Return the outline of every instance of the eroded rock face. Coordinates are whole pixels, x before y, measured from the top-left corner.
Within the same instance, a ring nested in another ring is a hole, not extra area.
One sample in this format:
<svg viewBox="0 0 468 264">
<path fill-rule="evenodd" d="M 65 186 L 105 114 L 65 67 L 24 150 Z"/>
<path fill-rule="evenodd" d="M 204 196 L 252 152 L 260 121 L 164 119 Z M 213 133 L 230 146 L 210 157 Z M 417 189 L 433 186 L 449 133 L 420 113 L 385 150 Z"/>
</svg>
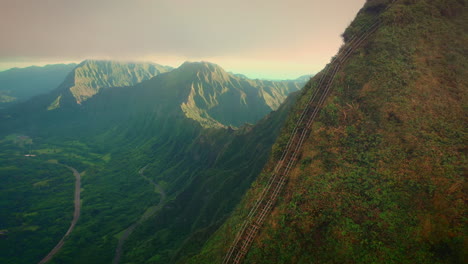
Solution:
<svg viewBox="0 0 468 264">
<path fill-rule="evenodd" d="M 186 78 L 191 81 L 185 84 L 190 93 L 187 98 L 181 105 L 181 107 L 187 117 L 197 121 L 204 127 L 223 127 L 232 126 L 237 127 L 246 123 L 254 123 L 270 112 L 277 109 L 290 93 L 301 89 L 306 82 L 302 80 L 294 81 L 279 81 L 253 80 L 240 76 L 228 73 L 218 65 L 207 62 L 186 62 L 171 74 L 180 74 L 181 78 Z"/>
<path fill-rule="evenodd" d="M 76 67 L 73 72 L 74 83 L 69 89 L 75 98 L 77 103 L 80 104 L 100 92 L 101 89 L 113 87 L 131 86 L 153 77 L 161 73 L 167 72 L 171 70 L 171 67 L 150 63 L 131 63 L 107 61 L 86 60 Z"/>
</svg>

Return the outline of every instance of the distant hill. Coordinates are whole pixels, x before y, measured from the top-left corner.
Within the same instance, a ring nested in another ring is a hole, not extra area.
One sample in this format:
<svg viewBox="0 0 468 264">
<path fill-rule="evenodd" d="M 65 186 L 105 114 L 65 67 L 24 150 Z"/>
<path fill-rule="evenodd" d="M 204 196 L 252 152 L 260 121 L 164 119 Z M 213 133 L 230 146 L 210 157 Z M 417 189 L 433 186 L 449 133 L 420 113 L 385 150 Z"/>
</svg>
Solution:
<svg viewBox="0 0 468 264">
<path fill-rule="evenodd" d="M 37 66 L 33 66 L 25 68 L 14 68 L 0 72 L 0 108 L 4 108 L 15 103 L 21 102 L 37 95 L 47 93 L 58 87 L 60 84 L 76 65 L 77 64 L 58 64 L 48 65 L 41 67 Z"/>
</svg>

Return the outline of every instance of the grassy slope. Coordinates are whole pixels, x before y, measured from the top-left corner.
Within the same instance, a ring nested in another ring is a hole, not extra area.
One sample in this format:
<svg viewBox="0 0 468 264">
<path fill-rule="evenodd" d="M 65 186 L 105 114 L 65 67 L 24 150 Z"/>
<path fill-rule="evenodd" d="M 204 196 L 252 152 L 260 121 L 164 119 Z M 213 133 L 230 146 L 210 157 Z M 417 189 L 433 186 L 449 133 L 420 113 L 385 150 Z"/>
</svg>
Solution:
<svg viewBox="0 0 468 264">
<path fill-rule="evenodd" d="M 168 263 L 173 263 L 181 258 L 185 258 L 192 255 L 199 250 L 208 237 L 214 232 L 230 213 L 262 168 L 268 157 L 272 145 L 277 136 L 291 106 L 295 100 L 290 97 L 278 110 L 267 117 L 254 126 L 245 127 L 240 131 L 213 130 L 209 131 L 205 130 L 192 144 L 181 153 L 171 153 L 171 155 L 154 155 L 160 159 L 152 160 L 147 169 L 147 175 L 153 178 L 160 183 L 171 193 L 177 193 L 173 200 L 168 203 L 163 210 L 139 228 L 128 242 L 125 252 L 124 263 L 151 263 L 155 262 Z M 161 149 L 161 144 L 156 147 Z"/>
<path fill-rule="evenodd" d="M 290 176 L 286 189 L 247 256 L 246 263 L 462 263 L 467 251 L 465 239 L 466 214 L 464 189 L 466 185 L 463 175 L 466 165 L 466 141 L 467 79 L 466 44 L 468 40 L 466 31 L 467 1 L 420 0 L 416 1 L 397 1 L 382 17 L 385 23 L 368 42 L 354 54 L 339 74 L 334 84 L 334 91 L 328 100 L 305 145 L 301 159 Z M 250 206 L 260 191 L 274 164 L 281 145 L 287 142 L 288 133 L 306 96 L 303 96 L 276 144 L 275 151 L 267 167 L 254 184 L 232 216 L 210 240 L 199 255 L 191 259 L 191 263 L 220 263 Z M 345 37 L 356 31 L 378 9 L 370 8 L 360 13 L 346 32 Z M 310 94 L 314 86 L 312 82 L 303 93 Z"/>
</svg>

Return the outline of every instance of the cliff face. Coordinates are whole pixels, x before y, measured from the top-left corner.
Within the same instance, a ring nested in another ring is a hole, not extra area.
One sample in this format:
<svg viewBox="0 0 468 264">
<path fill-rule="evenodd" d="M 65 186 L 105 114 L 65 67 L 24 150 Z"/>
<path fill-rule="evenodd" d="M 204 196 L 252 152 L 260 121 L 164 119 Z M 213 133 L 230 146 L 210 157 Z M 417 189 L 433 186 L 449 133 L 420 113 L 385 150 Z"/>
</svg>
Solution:
<svg viewBox="0 0 468 264">
<path fill-rule="evenodd" d="M 253 124 L 268 113 L 277 109 L 290 93 L 299 90 L 305 85 L 306 81 L 272 81 L 252 80 L 236 76 L 225 71 L 218 65 L 206 62 L 186 62 L 172 74 L 177 74 L 175 79 L 178 87 L 182 87 L 191 90 L 185 101 L 181 106 L 185 116 L 196 121 L 206 128 L 213 127 L 224 127 L 231 126 L 238 127 L 247 122 Z M 186 79 L 188 83 L 179 84 L 180 80 Z"/>
<path fill-rule="evenodd" d="M 463 263 L 466 246 L 464 231 L 466 224 L 466 185 L 465 181 L 467 129 L 466 124 L 468 64 L 466 59 L 468 38 L 465 25 L 468 17 L 466 1 L 447 0 L 393 1 L 369 1 L 343 35 L 345 41 L 350 42 L 353 36 L 378 18 L 382 21 L 377 30 L 352 53 L 349 59 L 338 72 L 332 86 L 331 91 L 302 148 L 300 156 L 292 170 L 273 210 L 268 216 L 243 263 Z M 249 211 L 267 183 L 307 99 L 317 86 L 320 73 L 306 87 L 274 147 L 270 161 L 233 214 L 209 241 L 200 254 L 187 261 L 191 263 L 221 263 Z"/>
<path fill-rule="evenodd" d="M 73 73 L 74 85 L 68 88 L 72 93 L 78 104 L 96 95 L 102 88 L 132 86 L 145 80 L 147 80 L 159 74 L 172 70 L 171 67 L 148 63 L 128 63 L 108 61 L 104 61 L 86 60 L 76 67 Z"/>
</svg>

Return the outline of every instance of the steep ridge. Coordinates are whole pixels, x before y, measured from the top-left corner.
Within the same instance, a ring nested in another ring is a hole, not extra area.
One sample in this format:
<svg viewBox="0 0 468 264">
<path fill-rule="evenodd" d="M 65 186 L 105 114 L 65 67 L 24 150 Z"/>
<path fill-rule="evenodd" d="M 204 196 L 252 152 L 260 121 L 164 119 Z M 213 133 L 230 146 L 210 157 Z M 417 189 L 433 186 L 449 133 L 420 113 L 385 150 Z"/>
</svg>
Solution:
<svg viewBox="0 0 468 264">
<path fill-rule="evenodd" d="M 260 197 L 251 210 L 249 214 L 230 249 L 226 255 L 222 263 L 241 263 L 247 253 L 252 243 L 264 222 L 277 200 L 291 171 L 291 168 L 295 166 L 299 155 L 299 151 L 302 147 L 305 139 L 310 135 L 310 128 L 321 109 L 323 103 L 329 95 L 331 86 L 338 72 L 349 56 L 353 52 L 366 40 L 370 37 L 379 26 L 381 22 L 377 18 L 374 22 L 361 30 L 360 34 L 352 37 L 353 40 L 346 44 L 323 72 L 317 82 L 314 93 L 308 98 L 305 106 L 291 133 L 288 141 L 282 152 L 280 160 L 275 167 L 268 183 Z"/>
<path fill-rule="evenodd" d="M 56 88 L 73 69 L 77 65 L 72 63 L 73 64 L 57 64 L 42 66 L 44 67 L 33 66 L 25 68 L 14 68 L 0 72 L 0 108 L 5 108 L 15 103 L 24 101 L 34 96 L 47 93 Z"/>
<path fill-rule="evenodd" d="M 159 74 L 172 70 L 171 67 L 150 63 L 132 63 L 107 61 L 86 60 L 77 66 L 68 78 L 73 78 L 73 85 L 70 87 L 61 87 L 63 90 L 71 92 L 77 103 L 80 104 L 100 92 L 101 89 L 115 87 L 132 86 L 145 80 L 147 80 Z M 50 108 L 55 108 L 52 104 Z"/>
<path fill-rule="evenodd" d="M 337 73 L 329 96 L 298 153 L 297 165 L 293 166 L 272 213 L 266 215 L 264 224 L 245 257 L 244 263 L 463 263 L 465 249 L 463 228 L 466 223 L 465 208 L 466 196 L 463 192 L 465 163 L 466 117 L 463 113 L 467 103 L 467 67 L 464 44 L 468 39 L 464 24 L 467 18 L 467 1 L 398 1 L 368 1 L 355 20 L 343 35 L 346 43 L 352 43 L 354 36 L 378 17 L 382 21 L 374 34 L 364 41 Z M 266 187 L 305 105 L 318 86 L 319 80 L 327 73 L 323 72 L 307 85 L 274 148 L 269 163 L 233 214 L 208 242 L 199 255 L 186 262 L 193 263 L 222 263 L 250 211 Z"/>
</svg>

